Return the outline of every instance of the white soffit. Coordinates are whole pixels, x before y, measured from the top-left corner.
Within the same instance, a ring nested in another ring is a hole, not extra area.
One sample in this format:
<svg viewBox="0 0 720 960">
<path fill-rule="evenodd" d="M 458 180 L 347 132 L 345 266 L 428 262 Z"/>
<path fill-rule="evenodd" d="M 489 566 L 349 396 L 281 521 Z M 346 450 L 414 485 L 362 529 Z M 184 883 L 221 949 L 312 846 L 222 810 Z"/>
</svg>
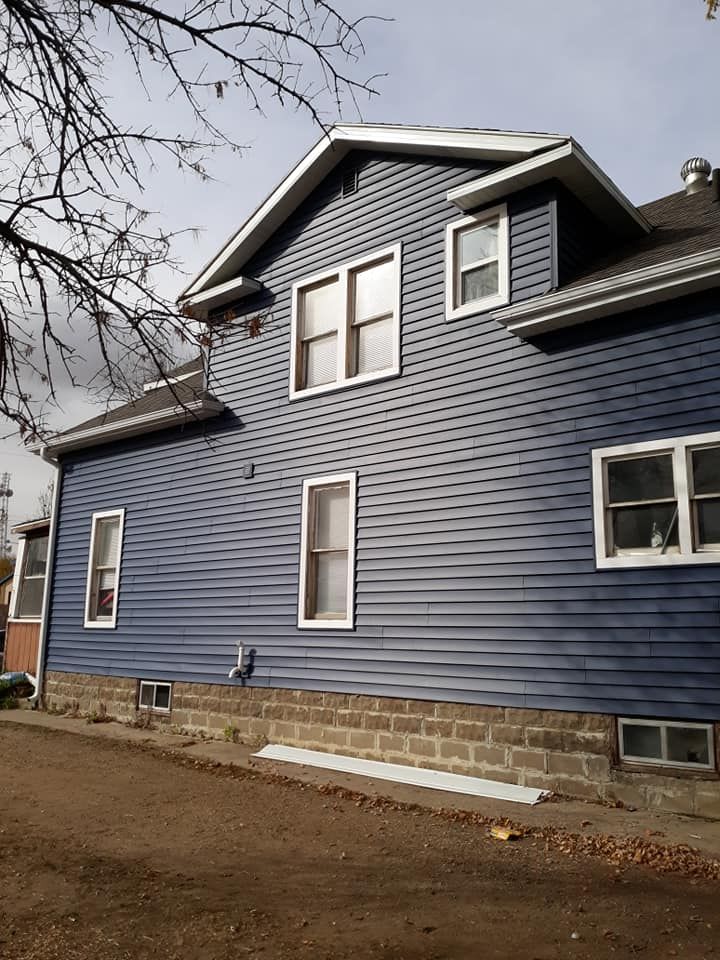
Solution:
<svg viewBox="0 0 720 960">
<path fill-rule="evenodd" d="M 574 141 L 569 141 L 556 148 L 483 176 L 448 192 L 447 199 L 465 212 L 507 196 L 508 192 L 522 189 L 553 178 L 560 181 L 591 211 L 614 232 L 623 236 L 640 236 L 650 231 L 650 224 L 614 183 Z"/>
<path fill-rule="evenodd" d="M 230 301 L 240 299 L 261 289 L 261 283 L 246 277 L 240 276 L 226 282 L 204 289 L 198 293 L 181 298 L 183 303 L 193 309 L 193 315 L 200 319 L 206 319 L 209 311 Z"/>
<path fill-rule="evenodd" d="M 182 293 L 179 299 L 185 301 L 209 287 L 215 287 L 232 280 L 245 263 L 345 155 L 352 149 L 372 150 L 484 160 L 500 163 L 516 161 L 567 142 L 568 137 L 535 133 L 375 124 L 339 124 L 332 127 L 257 209 L 241 228 Z"/>
<path fill-rule="evenodd" d="M 429 769 L 369 760 L 279 745 L 268 745 L 253 756 L 258 758 L 298 764 L 420 787 L 445 791 L 467 795 L 534 805 L 548 795 L 545 791 Z"/>
</svg>

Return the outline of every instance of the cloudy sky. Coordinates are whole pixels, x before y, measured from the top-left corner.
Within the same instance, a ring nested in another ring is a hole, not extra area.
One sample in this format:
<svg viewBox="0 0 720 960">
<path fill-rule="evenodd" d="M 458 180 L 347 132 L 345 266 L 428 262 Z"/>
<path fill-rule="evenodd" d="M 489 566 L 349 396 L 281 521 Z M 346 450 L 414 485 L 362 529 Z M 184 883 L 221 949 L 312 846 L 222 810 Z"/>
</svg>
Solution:
<svg viewBox="0 0 720 960">
<path fill-rule="evenodd" d="M 720 128 L 717 105 L 720 22 L 705 21 L 703 0 L 605 0 L 601 3 L 555 0 L 532 4 L 492 0 L 338 0 L 335 5 L 349 16 L 371 13 L 394 18 L 392 23 L 366 23 L 363 35 L 368 53 L 353 69 L 355 78 L 384 74 L 376 83 L 381 95 L 361 105 L 364 121 L 541 131 L 573 135 L 634 202 L 641 203 L 680 189 L 679 168 L 690 155 L 704 156 L 720 166 Z M 208 185 L 166 169 L 148 175 L 145 200 L 168 228 L 200 227 L 199 235 L 183 239 L 177 248 L 189 275 L 196 273 L 320 135 L 308 117 L 269 105 L 264 118 L 249 110 L 245 99 L 232 91 L 213 110 L 233 137 L 249 146 L 241 156 L 216 154 L 210 169 L 216 180 Z M 12 474 L 11 522 L 18 522 L 36 514 L 37 498 L 53 472 L 11 438 L 0 442 L 0 471 Z M 78 391 L 63 389 L 50 423 L 59 430 L 96 414 L 99 408 Z M 129 63 L 119 52 L 108 64 L 109 91 L 121 110 L 129 108 L 126 91 L 133 87 Z M 179 105 L 132 100 L 133 116 L 183 118 Z M 169 274 L 162 280 L 169 294 L 184 287 L 187 277 Z M 349 106 L 344 119 L 359 119 Z"/>
</svg>

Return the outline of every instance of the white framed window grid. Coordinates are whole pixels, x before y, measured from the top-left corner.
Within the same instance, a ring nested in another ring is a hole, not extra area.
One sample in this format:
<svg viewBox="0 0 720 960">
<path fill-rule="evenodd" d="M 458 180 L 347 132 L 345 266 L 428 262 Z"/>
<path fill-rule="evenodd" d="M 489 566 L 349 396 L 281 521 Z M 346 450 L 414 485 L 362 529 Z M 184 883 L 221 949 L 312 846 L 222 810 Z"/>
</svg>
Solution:
<svg viewBox="0 0 720 960">
<path fill-rule="evenodd" d="M 25 537 L 20 540 L 10 603 L 9 620 L 22 620 L 28 622 L 41 622 L 46 576 L 47 555 L 49 536 L 45 535 L 38 537 Z"/>
<path fill-rule="evenodd" d="M 509 238 L 507 206 L 503 204 L 449 223 L 446 229 L 446 274 L 445 278 L 446 298 L 446 319 L 453 320 L 479 313 L 509 303 Z"/>
<path fill-rule="evenodd" d="M 292 290 L 291 351 L 289 397 L 294 399 L 323 393 L 344 387 L 399 375 L 400 365 L 401 243 L 295 283 Z"/>
<path fill-rule="evenodd" d="M 596 565 L 600 568 L 720 563 L 720 432 L 713 432 L 592 450 L 593 504 L 596 553 Z M 632 484 L 646 483 L 648 497 L 626 492 Z"/>
<path fill-rule="evenodd" d="M 352 629 L 354 625 L 354 582 L 357 474 L 353 472 L 305 480 L 303 484 L 301 526 L 300 563 L 298 599 L 298 628 Z"/>
<path fill-rule="evenodd" d="M 711 724 L 694 722 L 654 720 L 641 718 L 618 718 L 618 734 L 620 759 L 626 762 L 691 769 L 716 770 L 713 728 Z M 681 760 L 671 758 L 679 756 L 684 752 L 693 756 Z M 637 749 L 643 739 L 645 743 L 644 753 Z"/>
<path fill-rule="evenodd" d="M 141 680 L 139 685 L 138 700 L 138 709 L 165 713 L 169 713 L 171 708 L 172 687 L 171 683 L 145 680 Z"/>
<path fill-rule="evenodd" d="M 90 545 L 86 589 L 84 626 L 88 628 L 109 629 L 115 628 L 117 619 L 118 596 L 124 525 L 125 509 L 118 509 L 92 513 Z"/>
</svg>

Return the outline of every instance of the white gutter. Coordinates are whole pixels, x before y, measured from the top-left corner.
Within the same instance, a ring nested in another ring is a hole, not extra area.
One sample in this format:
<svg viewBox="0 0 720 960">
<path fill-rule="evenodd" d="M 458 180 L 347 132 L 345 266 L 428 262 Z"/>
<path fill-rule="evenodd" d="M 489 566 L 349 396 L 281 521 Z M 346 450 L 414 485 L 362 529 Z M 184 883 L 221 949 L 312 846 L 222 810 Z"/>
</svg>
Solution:
<svg viewBox="0 0 720 960">
<path fill-rule="evenodd" d="M 30 450 L 43 456 L 43 449 L 55 455 L 144 434 L 193 421 L 203 421 L 218 415 L 224 410 L 224 403 L 209 399 L 201 399 L 115 422 L 93 427 L 66 435 L 60 435 L 43 443 L 30 446 Z"/>
<path fill-rule="evenodd" d="M 720 246 L 711 250 L 606 278 L 580 286 L 542 296 L 495 310 L 492 315 L 511 332 L 524 338 L 575 325 L 620 312 L 646 306 L 720 286 Z"/>
<path fill-rule="evenodd" d="M 33 708 L 39 707 L 42 698 L 50 603 L 52 586 L 55 549 L 62 477 L 62 467 L 60 463 L 49 455 L 47 448 L 43 447 L 39 452 L 41 459 L 54 466 L 56 470 L 48 540 L 48 547 L 46 559 L 46 569 L 41 614 L 36 671 L 34 677 L 30 677 L 35 686 L 35 693 L 28 699 Z"/>
</svg>

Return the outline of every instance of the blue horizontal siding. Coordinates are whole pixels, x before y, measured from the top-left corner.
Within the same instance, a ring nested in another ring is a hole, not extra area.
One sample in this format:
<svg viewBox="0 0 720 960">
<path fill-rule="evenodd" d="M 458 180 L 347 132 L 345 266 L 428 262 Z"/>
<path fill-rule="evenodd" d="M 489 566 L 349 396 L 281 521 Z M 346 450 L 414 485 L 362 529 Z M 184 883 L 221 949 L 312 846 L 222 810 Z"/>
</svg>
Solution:
<svg viewBox="0 0 720 960">
<path fill-rule="evenodd" d="M 219 420 L 66 457 L 50 627 L 49 669 L 224 684 L 239 640 L 257 649 L 253 684 L 480 703 L 717 720 L 720 713 L 720 566 L 596 571 L 594 559 L 590 467 L 592 447 L 718 429 L 720 357 L 717 308 L 711 297 L 700 297 L 522 343 L 484 314 L 446 323 L 444 313 L 444 226 L 460 215 L 445 199 L 447 190 L 476 177 L 482 166 L 460 162 L 358 153 L 344 162 L 360 166 L 360 191 L 343 201 L 339 195 L 340 165 L 264 246 L 243 271 L 264 281 L 265 289 L 239 306 L 246 312 L 270 311 L 264 334 L 255 340 L 230 335 L 213 351 L 213 389 L 228 408 Z M 290 290 L 292 282 L 396 242 L 403 242 L 401 377 L 288 403 Z M 358 470 L 356 630 L 297 630 L 296 622 L 302 479 L 347 470 Z M 578 270 L 585 255 L 583 211 L 548 186 L 509 198 L 512 300 L 551 290 L 557 270 Z M 127 508 L 117 629 L 83 630 L 82 618 L 91 512 L 121 506 Z M 254 478 L 242 479 L 245 463 L 255 464 Z"/>
</svg>

